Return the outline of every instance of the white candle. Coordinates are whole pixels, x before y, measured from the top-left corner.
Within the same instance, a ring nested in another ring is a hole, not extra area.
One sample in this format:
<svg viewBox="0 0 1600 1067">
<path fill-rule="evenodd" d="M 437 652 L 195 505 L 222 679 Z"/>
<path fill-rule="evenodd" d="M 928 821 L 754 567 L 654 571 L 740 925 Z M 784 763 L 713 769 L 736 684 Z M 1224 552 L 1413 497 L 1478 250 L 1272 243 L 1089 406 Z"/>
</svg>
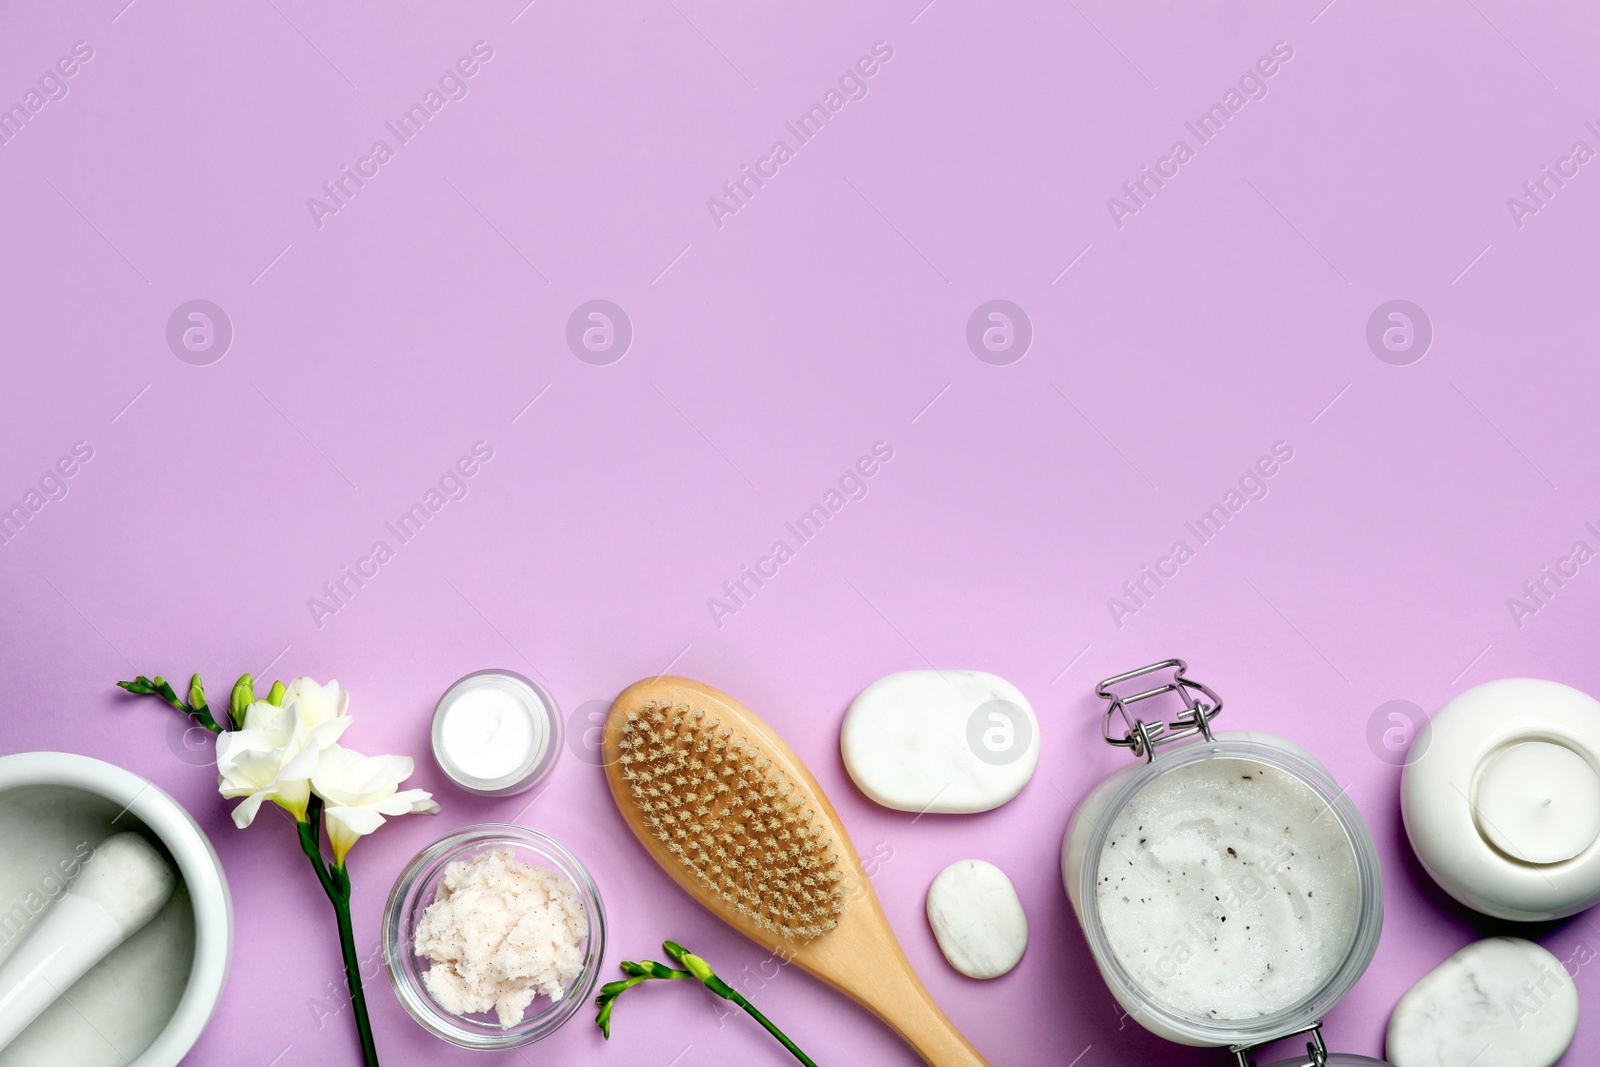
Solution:
<svg viewBox="0 0 1600 1067">
<path fill-rule="evenodd" d="M 1360 907 L 1360 885 L 1355 853 L 1337 817 L 1311 788 L 1287 773 L 1245 759 L 1219 758 L 1183 765 L 1151 781 L 1121 809 L 1111 827 L 1098 863 L 1096 898 L 1102 927 L 1118 962 L 1153 998 L 1179 1012 L 1207 1020 L 1249 1020 L 1284 1010 L 1317 992 L 1347 959 L 1355 936 Z"/>
<path fill-rule="evenodd" d="M 1423 867 L 1456 899 L 1482 913 L 1519 922 L 1537 922 L 1576 914 L 1600 902 L 1600 702 L 1578 690 L 1546 679 L 1510 678 L 1480 684 L 1454 697 L 1419 731 L 1402 775 L 1401 802 L 1408 837 Z"/>
<path fill-rule="evenodd" d="M 433 719 L 432 742 L 436 760 L 447 775 L 465 790 L 485 795 L 505 795 L 530 789 L 548 773 L 559 754 L 560 720 L 552 697 L 534 682 L 508 671 L 483 671 L 466 676 L 453 685 L 440 700 Z"/>
<path fill-rule="evenodd" d="M 1474 810 L 1481 831 L 1497 848 L 1513 858 L 1536 864 L 1560 863 L 1580 855 L 1600 836 L 1600 780 L 1586 759 L 1564 745 L 1543 741 L 1528 741 L 1511 746 L 1492 759 L 1481 773 Z"/>
</svg>

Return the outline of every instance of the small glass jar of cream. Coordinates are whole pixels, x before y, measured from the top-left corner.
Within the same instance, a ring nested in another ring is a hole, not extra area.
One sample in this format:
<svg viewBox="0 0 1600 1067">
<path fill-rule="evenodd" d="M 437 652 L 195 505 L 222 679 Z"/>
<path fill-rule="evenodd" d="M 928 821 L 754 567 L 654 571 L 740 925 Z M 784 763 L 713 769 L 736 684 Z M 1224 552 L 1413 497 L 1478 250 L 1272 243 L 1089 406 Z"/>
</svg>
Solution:
<svg viewBox="0 0 1600 1067">
<path fill-rule="evenodd" d="M 555 699 L 537 682 L 507 670 L 482 670 L 465 676 L 448 688 L 438 702 L 432 721 L 431 742 L 437 764 L 460 788 L 482 796 L 506 796 L 528 791 L 543 781 L 554 768 L 562 747 L 563 727 Z"/>
<path fill-rule="evenodd" d="M 1223 703 L 1210 689 L 1187 677 L 1184 661 L 1173 659 L 1105 680 L 1095 690 L 1106 702 L 1104 739 L 1143 758 L 1096 784 L 1073 816 L 1061 852 L 1064 884 L 1104 981 L 1127 1013 L 1151 1032 L 1184 1045 L 1229 1047 L 1244 1065 L 1251 1049 L 1299 1033 L 1311 1034 L 1310 1062 L 1379 1062 L 1331 1055 L 1321 1045 L 1320 1019 L 1358 981 L 1375 953 L 1382 922 L 1382 886 L 1375 847 L 1362 817 L 1318 761 L 1293 742 L 1255 731 L 1212 732 L 1210 724 Z M 1174 720 L 1136 718 L 1129 707 L 1145 700 L 1176 695 L 1184 707 Z M 1133 695 L 1118 696 L 1113 689 L 1157 673 L 1171 679 Z"/>
</svg>

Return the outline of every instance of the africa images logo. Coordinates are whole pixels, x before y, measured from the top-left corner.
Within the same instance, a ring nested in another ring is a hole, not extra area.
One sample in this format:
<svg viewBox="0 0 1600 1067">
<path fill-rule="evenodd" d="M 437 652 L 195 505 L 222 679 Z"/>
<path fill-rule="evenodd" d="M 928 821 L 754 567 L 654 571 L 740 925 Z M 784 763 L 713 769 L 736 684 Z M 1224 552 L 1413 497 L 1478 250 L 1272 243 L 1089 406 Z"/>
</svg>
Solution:
<svg viewBox="0 0 1600 1067">
<path fill-rule="evenodd" d="M 1181 573 L 1181 569 L 1195 558 L 1199 549 L 1214 540 L 1249 503 L 1266 499 L 1272 489 L 1270 483 L 1295 456 L 1294 447 L 1286 441 L 1277 440 L 1268 454 L 1263 454 L 1213 503 L 1194 519 L 1184 523 L 1185 536 L 1176 539 L 1167 553 L 1159 557 L 1151 564 L 1142 564 L 1138 575 L 1122 582 L 1122 595 L 1107 597 L 1107 608 L 1117 629 L 1122 629 L 1128 620 L 1150 605 L 1157 592 Z"/>
<path fill-rule="evenodd" d="M 862 56 L 837 79 L 836 86 L 826 90 L 820 101 L 811 105 L 794 120 L 784 122 L 785 131 L 795 140 L 792 146 L 786 138 L 776 139 L 767 153 L 756 160 L 754 166 L 742 165 L 739 176 L 722 183 L 722 197 L 707 198 L 707 208 L 718 230 L 722 229 L 726 220 L 748 205 L 757 190 L 779 174 L 782 167 L 796 158 L 797 149 L 811 142 L 848 103 L 865 99 L 870 91 L 868 80 L 876 76 L 894 57 L 895 51 L 885 40 L 874 42 L 870 55 Z"/>
<path fill-rule="evenodd" d="M 73 44 L 70 55 L 62 56 L 39 76 L 35 87 L 28 88 L 18 102 L 8 106 L 0 103 L 0 147 L 7 146 L 49 103 L 64 100 L 70 92 L 69 81 L 96 55 L 93 47 L 86 41 L 80 40 Z"/>
<path fill-rule="evenodd" d="M 342 165 L 337 176 L 323 183 L 323 197 L 312 196 L 305 201 L 312 220 L 318 230 L 324 229 L 326 218 L 337 214 L 345 208 L 367 181 L 377 177 L 382 168 L 396 157 L 398 148 L 410 143 L 449 102 L 464 100 L 470 92 L 470 82 L 495 55 L 493 47 L 481 39 L 473 44 L 470 55 L 462 56 L 439 76 L 435 86 L 428 87 L 421 98 L 384 127 L 394 139 L 393 146 L 384 138 L 376 139 L 367 154 L 357 159 L 353 171 L 350 165 Z"/>
<path fill-rule="evenodd" d="M 1120 230 L 1126 225 L 1126 219 L 1142 211 L 1166 183 L 1178 176 L 1182 167 L 1192 161 L 1200 148 L 1210 143 L 1249 102 L 1264 100 L 1270 91 L 1268 83 L 1295 55 L 1293 47 L 1281 39 L 1273 44 L 1270 55 L 1261 56 L 1223 94 L 1221 101 L 1213 104 L 1192 121 L 1186 121 L 1183 126 L 1194 139 L 1194 146 L 1185 138 L 1176 139 L 1167 154 L 1157 159 L 1154 168 L 1147 164 L 1143 165 L 1138 176 L 1123 183 L 1123 197 L 1111 196 L 1106 202 L 1112 223 Z"/>
</svg>

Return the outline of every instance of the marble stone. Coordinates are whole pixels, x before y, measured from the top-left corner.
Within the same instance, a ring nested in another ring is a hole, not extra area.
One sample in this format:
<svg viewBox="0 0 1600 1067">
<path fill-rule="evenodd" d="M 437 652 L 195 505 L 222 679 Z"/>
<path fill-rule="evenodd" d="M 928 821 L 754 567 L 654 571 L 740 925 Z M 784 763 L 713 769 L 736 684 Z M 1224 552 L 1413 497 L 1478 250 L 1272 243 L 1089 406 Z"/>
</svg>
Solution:
<svg viewBox="0 0 1600 1067">
<path fill-rule="evenodd" d="M 1579 996 L 1561 961 L 1539 946 L 1523 939 L 1497 937 L 1481 940 L 1463 948 L 1417 982 L 1399 1001 L 1390 1019 L 1387 1035 L 1387 1059 L 1397 1067 L 1458 1067 L 1470 1063 L 1503 1067 L 1550 1067 L 1559 1060 L 1575 1036 Z"/>
<path fill-rule="evenodd" d="M 951 864 L 934 879 L 927 896 L 927 914 L 936 938 L 949 964 L 963 975 L 978 979 L 994 978 L 1013 970 L 1024 954 L 1028 938 L 1027 922 L 1021 903 L 1010 880 L 1000 869 L 985 861 L 968 859 Z"/>
<path fill-rule="evenodd" d="M 841 753 L 853 781 L 869 798 L 886 807 L 910 812 L 969 813 L 991 810 L 1014 798 L 1030 780 L 1038 763 L 1040 747 L 1038 719 L 1025 697 L 1010 682 L 988 673 L 964 670 L 918 670 L 893 673 L 869 685 L 851 704 L 841 729 Z"/>
</svg>

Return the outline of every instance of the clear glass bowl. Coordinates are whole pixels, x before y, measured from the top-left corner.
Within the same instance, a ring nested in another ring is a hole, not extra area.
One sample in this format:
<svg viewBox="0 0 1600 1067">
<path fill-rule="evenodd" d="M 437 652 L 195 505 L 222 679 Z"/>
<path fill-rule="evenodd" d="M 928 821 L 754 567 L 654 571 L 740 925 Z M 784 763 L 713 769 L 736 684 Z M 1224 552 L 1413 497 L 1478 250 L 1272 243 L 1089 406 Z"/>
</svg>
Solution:
<svg viewBox="0 0 1600 1067">
<path fill-rule="evenodd" d="M 605 919 L 599 891 L 587 870 L 571 852 L 549 837 L 511 824 L 486 823 L 465 827 L 421 851 L 399 875 L 385 909 L 383 925 L 384 958 L 398 1000 L 421 1026 L 442 1039 L 463 1049 L 502 1050 L 530 1045 L 552 1034 L 588 1003 L 598 977 L 604 951 Z M 448 865 L 490 849 L 509 849 L 518 860 L 552 870 L 575 886 L 587 917 L 589 934 L 583 949 L 583 968 L 559 999 L 536 998 L 521 1023 L 502 1028 L 492 1012 L 463 1016 L 444 1009 L 429 993 L 422 977 L 431 964 L 413 951 L 415 929 L 425 909 L 436 900 L 438 886 Z"/>
</svg>

